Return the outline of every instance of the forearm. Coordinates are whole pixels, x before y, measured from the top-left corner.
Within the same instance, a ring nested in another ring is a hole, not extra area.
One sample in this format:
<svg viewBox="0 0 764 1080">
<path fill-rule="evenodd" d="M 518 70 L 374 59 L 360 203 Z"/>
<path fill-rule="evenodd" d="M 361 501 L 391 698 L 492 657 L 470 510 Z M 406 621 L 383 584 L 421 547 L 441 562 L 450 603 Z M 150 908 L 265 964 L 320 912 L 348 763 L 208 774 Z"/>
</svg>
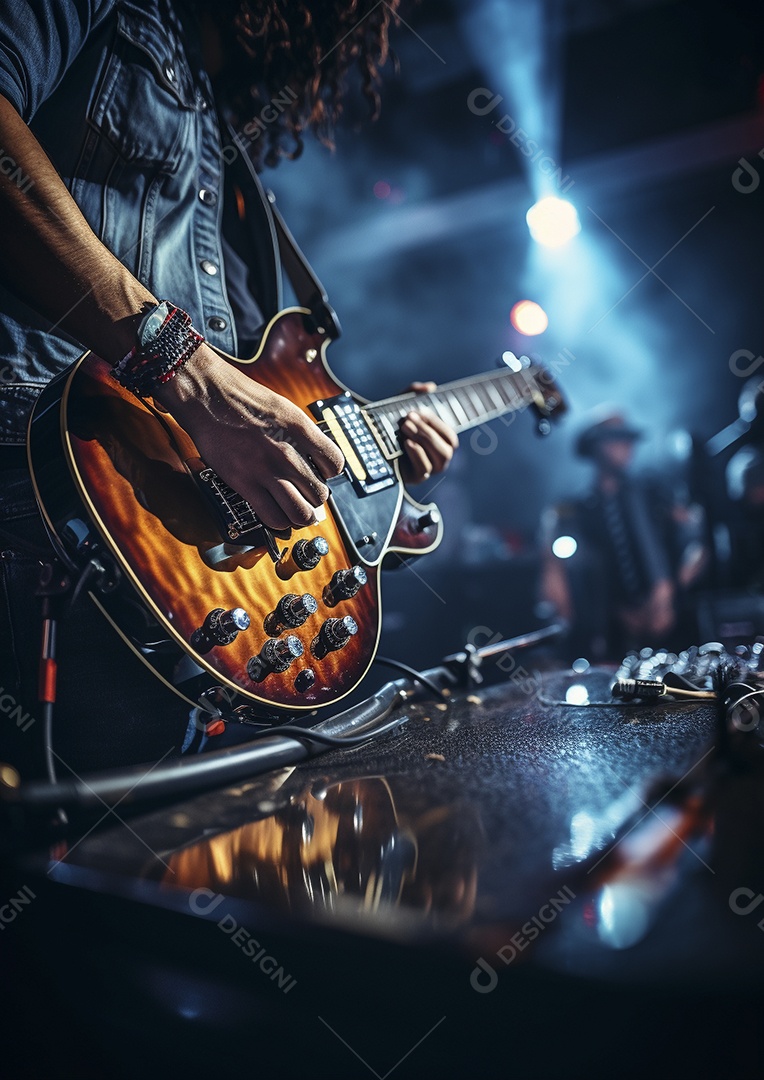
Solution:
<svg viewBox="0 0 764 1080">
<path fill-rule="evenodd" d="M 0 281 L 18 297 L 87 348 L 113 363 L 120 359 L 135 344 L 135 333 L 143 309 L 157 301 L 100 241 L 89 226 L 37 140 L 9 102 L 0 95 L 0 144 L 30 182 L 20 186 L 11 176 L 0 174 L 0 233 L 4 238 L 5 257 L 0 264 Z"/>
</svg>

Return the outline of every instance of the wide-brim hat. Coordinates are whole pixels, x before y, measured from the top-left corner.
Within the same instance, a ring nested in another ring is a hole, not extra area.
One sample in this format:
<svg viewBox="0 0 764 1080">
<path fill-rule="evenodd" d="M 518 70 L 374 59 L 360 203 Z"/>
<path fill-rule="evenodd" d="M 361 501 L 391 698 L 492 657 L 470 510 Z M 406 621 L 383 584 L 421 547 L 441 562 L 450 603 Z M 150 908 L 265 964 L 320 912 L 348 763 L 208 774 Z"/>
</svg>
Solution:
<svg viewBox="0 0 764 1080">
<path fill-rule="evenodd" d="M 576 453 L 583 457 L 592 457 L 597 447 L 606 442 L 617 441 L 637 441 L 643 437 L 643 432 L 628 423 L 620 413 L 608 410 L 604 413 L 598 413 L 597 418 L 589 421 L 579 434 L 575 446 Z"/>
</svg>

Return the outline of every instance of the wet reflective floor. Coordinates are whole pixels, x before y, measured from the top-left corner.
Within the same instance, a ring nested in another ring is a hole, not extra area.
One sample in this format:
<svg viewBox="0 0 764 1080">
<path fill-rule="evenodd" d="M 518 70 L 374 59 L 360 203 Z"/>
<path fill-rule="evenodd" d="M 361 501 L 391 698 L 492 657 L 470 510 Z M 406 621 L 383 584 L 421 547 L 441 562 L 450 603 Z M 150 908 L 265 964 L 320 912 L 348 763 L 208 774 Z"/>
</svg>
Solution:
<svg viewBox="0 0 764 1080">
<path fill-rule="evenodd" d="M 553 672 L 528 685 L 516 684 L 407 706 L 408 725 L 376 743 L 351 751 L 336 751 L 311 762 L 102 830 L 74 844 L 52 873 L 63 878 L 84 868 L 117 885 L 125 876 L 155 899 L 169 894 L 182 902 L 199 889 L 302 921 L 332 922 L 366 934 L 397 934 L 402 940 L 444 937 L 462 942 L 511 940 L 506 954 L 531 952 L 572 923 L 593 948 L 621 949 L 635 945 L 650 929 L 665 898 L 688 876 L 714 881 L 713 855 L 716 715 L 713 706 L 598 704 L 609 700 L 609 673 L 594 670 L 583 676 Z M 204 897 L 191 901 L 201 915 Z M 545 934 L 558 921 L 556 934 Z"/>
<path fill-rule="evenodd" d="M 507 1075 L 510 1059 L 521 1076 L 595 1075 L 641 1075 L 659 1062 L 675 1075 L 716 1076 L 730 1055 L 730 1024 L 748 1032 L 736 1051 L 742 1076 L 761 1058 L 760 1038 L 750 1036 L 752 1017 L 760 1016 L 764 929 L 764 790 L 758 733 L 722 741 L 714 703 L 638 706 L 610 703 L 611 672 L 591 670 L 584 675 L 560 672 L 406 705 L 407 725 L 362 748 L 331 752 L 307 763 L 108 825 L 56 849 L 44 869 L 57 914 L 35 933 L 36 946 L 56 955 L 60 972 L 80 965 L 84 996 L 103 1024 L 143 1025 L 159 1058 L 208 1071 L 219 1043 L 237 1069 L 257 1039 L 259 1060 L 294 1075 L 422 1075 L 429 1065 L 444 1075 Z M 714 1044 L 699 1042 L 694 1021 L 707 1015 Z M 141 1075 L 142 1056 L 133 1048 L 125 1076 Z"/>
</svg>

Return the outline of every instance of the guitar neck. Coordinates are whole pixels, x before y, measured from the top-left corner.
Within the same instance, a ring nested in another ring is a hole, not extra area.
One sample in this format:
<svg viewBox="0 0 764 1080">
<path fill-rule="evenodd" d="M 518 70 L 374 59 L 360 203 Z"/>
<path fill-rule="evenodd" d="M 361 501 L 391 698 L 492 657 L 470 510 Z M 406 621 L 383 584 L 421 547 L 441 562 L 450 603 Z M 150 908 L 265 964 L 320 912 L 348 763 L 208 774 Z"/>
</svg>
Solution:
<svg viewBox="0 0 764 1080">
<path fill-rule="evenodd" d="M 364 410 L 376 418 L 385 418 L 396 430 L 400 421 L 411 411 L 431 410 L 459 433 L 508 413 L 524 408 L 539 397 L 537 373 L 531 366 L 518 372 L 508 370 L 487 373 L 454 381 L 440 386 L 434 392 L 419 394 L 408 393 L 371 404 Z"/>
</svg>

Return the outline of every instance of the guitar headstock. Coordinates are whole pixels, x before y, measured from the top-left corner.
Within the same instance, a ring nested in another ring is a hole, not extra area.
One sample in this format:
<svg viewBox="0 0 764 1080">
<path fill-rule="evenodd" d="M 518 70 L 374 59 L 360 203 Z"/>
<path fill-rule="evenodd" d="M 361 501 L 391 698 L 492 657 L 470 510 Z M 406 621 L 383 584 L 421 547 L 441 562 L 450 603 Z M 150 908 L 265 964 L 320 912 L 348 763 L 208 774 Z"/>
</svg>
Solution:
<svg viewBox="0 0 764 1080">
<path fill-rule="evenodd" d="M 523 396 L 536 415 L 539 432 L 546 435 L 551 429 L 551 422 L 556 420 L 567 411 L 567 403 L 552 373 L 541 363 L 531 359 L 526 355 L 518 356 L 509 350 L 502 354 L 499 367 L 506 368 L 523 382 Z"/>
<path fill-rule="evenodd" d="M 568 406 L 563 394 L 551 372 L 541 364 L 532 362 L 524 373 L 530 392 L 530 404 L 537 417 L 539 432 L 546 435 L 551 429 L 551 423 L 558 420 L 567 410 Z"/>
</svg>

